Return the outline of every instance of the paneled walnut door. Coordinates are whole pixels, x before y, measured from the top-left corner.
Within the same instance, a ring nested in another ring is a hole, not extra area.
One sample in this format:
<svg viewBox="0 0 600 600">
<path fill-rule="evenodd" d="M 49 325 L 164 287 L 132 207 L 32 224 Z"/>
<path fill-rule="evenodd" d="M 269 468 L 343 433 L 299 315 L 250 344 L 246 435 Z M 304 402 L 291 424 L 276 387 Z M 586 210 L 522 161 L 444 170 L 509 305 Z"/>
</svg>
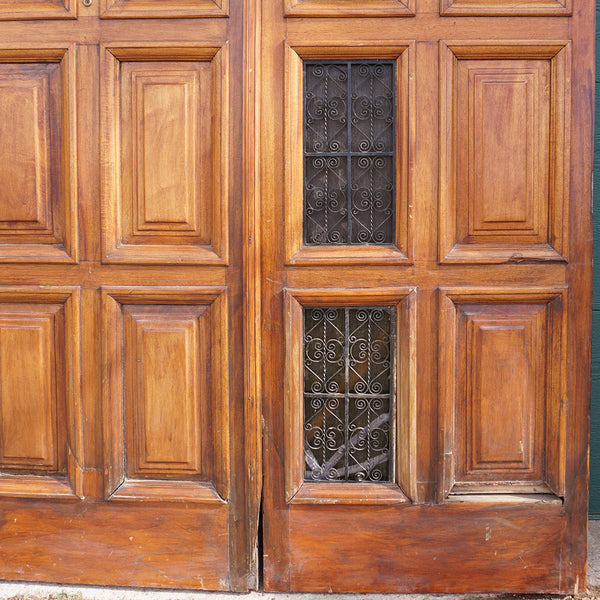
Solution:
<svg viewBox="0 0 600 600">
<path fill-rule="evenodd" d="M 588 380 L 590 309 L 590 185 L 593 34 L 593 5 L 589 2 L 482 0 L 277 0 L 262 3 L 261 168 L 263 282 L 264 490 L 264 580 L 266 589 L 319 592 L 573 592 L 585 584 Z"/>
<path fill-rule="evenodd" d="M 252 430 L 252 416 L 245 416 L 244 400 L 248 387 L 243 356 L 242 238 L 244 194 L 242 186 L 243 2 L 236 0 L 106 0 L 34 0 L 0 2 L 0 271 L 0 577 L 4 579 L 56 581 L 74 583 L 245 590 L 254 585 L 253 544 L 248 514 L 256 512 L 257 487 L 249 481 L 256 462 L 254 453 L 246 462 L 245 429 Z"/>
</svg>

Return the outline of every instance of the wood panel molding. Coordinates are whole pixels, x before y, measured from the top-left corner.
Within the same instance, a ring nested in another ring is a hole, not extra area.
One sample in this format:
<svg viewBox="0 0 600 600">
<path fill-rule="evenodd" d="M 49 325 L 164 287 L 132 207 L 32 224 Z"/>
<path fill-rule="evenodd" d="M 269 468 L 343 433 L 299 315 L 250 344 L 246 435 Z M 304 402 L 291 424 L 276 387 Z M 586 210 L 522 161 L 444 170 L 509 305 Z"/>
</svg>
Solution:
<svg viewBox="0 0 600 600">
<path fill-rule="evenodd" d="M 415 0 L 296 0 L 284 0 L 284 15 L 290 17 L 387 17 L 415 16 Z"/>
<path fill-rule="evenodd" d="M 50 44 L 44 47 L 28 44 L 13 46 L 2 44 L 0 48 L 0 117 L 4 124 L 0 133 L 0 158 L 5 167 L 0 174 L 0 262 L 49 262 L 70 263 L 77 262 L 78 250 L 76 143 L 75 134 L 76 111 L 74 45 Z"/>
<path fill-rule="evenodd" d="M 80 395 L 80 350 L 79 287 L 6 287 L 0 288 L 0 444 L 0 496 L 10 496 L 36 498 L 84 498 L 82 460 L 82 414 Z"/>
<path fill-rule="evenodd" d="M 228 220 L 227 215 L 228 181 L 227 139 L 228 123 L 228 46 L 194 44 L 168 45 L 157 43 L 103 45 L 102 62 L 103 187 L 102 192 L 104 262 L 146 264 L 228 264 Z"/>
<path fill-rule="evenodd" d="M 416 288 L 301 289 L 287 288 L 284 292 L 285 364 L 284 386 L 285 402 L 284 409 L 285 431 L 285 493 L 287 503 L 308 504 L 388 504 L 409 502 L 416 493 L 416 395 L 415 387 L 416 371 L 415 329 L 416 325 Z M 393 483 L 306 483 L 304 476 L 304 451 L 303 394 L 304 386 L 303 363 L 303 308 L 322 306 L 386 306 L 396 306 L 396 348 L 395 365 L 396 413 L 394 426 L 396 439 L 395 477 Z"/>
<path fill-rule="evenodd" d="M 440 42 L 440 150 L 439 258 L 442 263 L 489 263 L 546 261 L 566 261 L 568 257 L 568 227 L 570 120 L 570 42 L 474 42 Z"/>
<path fill-rule="evenodd" d="M 200 17 L 229 17 L 229 0 L 173 0 L 159 3 L 148 0 L 100 0 L 101 18 L 109 19 L 122 18 L 177 18 Z"/>
<path fill-rule="evenodd" d="M 229 459 L 227 314 L 226 287 L 104 287 L 102 293 L 104 338 L 103 345 L 105 481 L 105 497 L 111 500 L 165 500 L 181 502 L 223 502 L 228 497 Z"/>
<path fill-rule="evenodd" d="M 525 2 L 497 0 L 440 0 L 440 16 L 504 16 L 508 17 L 529 16 L 568 16 L 572 14 L 572 0 L 526 0 Z"/>
<path fill-rule="evenodd" d="M 52 19 L 73 19 L 77 18 L 77 2 L 74 0 L 19 0 L 15 2 L 10 0 L 4 0 L 0 2 L 0 21 L 27 20 Z"/>
<path fill-rule="evenodd" d="M 285 111 L 284 151 L 285 155 L 285 241 L 286 265 L 411 264 L 413 232 L 411 210 L 414 194 L 413 166 L 415 145 L 414 42 L 402 42 L 393 45 L 385 42 L 351 40 L 320 45 L 313 42 L 291 42 L 286 44 Z M 303 246 L 304 169 L 303 150 L 303 63 L 305 59 L 329 59 L 333 60 L 368 59 L 391 59 L 396 61 L 396 103 L 397 125 L 396 148 L 396 237 L 394 246 L 384 245 Z"/>
<path fill-rule="evenodd" d="M 552 494 L 563 498 L 565 491 L 566 373 L 566 337 L 567 287 L 558 286 L 550 288 L 441 288 L 439 341 L 440 357 L 439 401 L 440 417 L 440 446 L 443 457 L 440 501 L 451 496 L 495 494 L 507 501 L 519 501 L 513 494 Z"/>
</svg>

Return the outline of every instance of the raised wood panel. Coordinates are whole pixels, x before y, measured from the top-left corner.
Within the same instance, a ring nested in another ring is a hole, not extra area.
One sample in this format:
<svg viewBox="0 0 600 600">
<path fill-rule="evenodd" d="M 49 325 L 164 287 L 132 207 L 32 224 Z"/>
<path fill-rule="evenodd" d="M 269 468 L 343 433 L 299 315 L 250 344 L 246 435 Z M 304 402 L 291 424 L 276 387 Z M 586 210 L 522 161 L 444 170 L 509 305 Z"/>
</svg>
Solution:
<svg viewBox="0 0 600 600">
<path fill-rule="evenodd" d="M 146 44 L 128 47 L 104 48 L 104 145 L 105 184 L 103 197 L 105 262 L 224 264 L 227 260 L 227 218 L 226 209 L 227 179 L 226 145 L 227 101 L 227 48 L 193 46 L 176 47 Z"/>
<path fill-rule="evenodd" d="M 286 265 L 377 264 L 410 264 L 412 260 L 412 211 L 414 178 L 410 166 L 413 160 L 415 147 L 414 44 L 409 42 L 392 45 L 379 42 L 353 41 L 322 45 L 306 42 L 290 43 L 286 48 L 285 117 L 285 236 Z M 396 152 L 395 245 L 303 246 L 304 171 L 303 110 L 303 60 L 319 60 L 384 59 L 395 59 L 396 77 Z"/>
<path fill-rule="evenodd" d="M 3 165 L 0 177 L 0 260 L 11 262 L 73 262 L 77 257 L 76 184 L 74 180 L 73 123 L 74 116 L 72 51 L 66 48 L 27 49 L 0 47 L 0 119 L 4 124 L 0 131 L 0 160 Z"/>
<path fill-rule="evenodd" d="M 544 243 L 548 219 L 546 199 L 548 195 L 547 184 L 549 177 L 549 115 L 548 106 L 549 74 L 548 63 L 533 65 L 520 61 L 512 66 L 510 73 L 506 67 L 499 69 L 494 62 L 479 61 L 477 65 L 467 65 L 459 62 L 458 104 L 470 97 L 468 114 L 460 112 L 458 124 L 458 149 L 468 148 L 468 157 L 458 157 L 457 197 L 467 197 L 467 223 L 460 223 L 459 243 L 485 242 L 486 236 L 501 243 L 508 236 L 527 236 L 534 243 Z M 461 135 L 462 131 L 469 132 L 468 143 Z M 464 84 L 465 94 L 461 95 L 461 84 Z M 459 204 L 459 220 L 462 215 Z"/>
<path fill-rule="evenodd" d="M 29 471 L 46 471 L 63 472 L 66 459 L 64 403 L 64 383 L 55 386 L 54 378 L 57 373 L 57 355 L 54 343 L 54 320 L 56 311 L 60 310 L 60 306 L 47 307 L 51 311 L 48 315 L 39 314 L 29 317 L 0 313 L 0 470 L 21 469 Z M 60 390 L 62 398 L 57 397 L 56 388 Z"/>
<path fill-rule="evenodd" d="M 0 65 L 0 118 L 4 124 L 0 132 L 0 159 L 5 166 L 0 173 L 0 185 L 3 191 L 3 200 L 0 206 L 0 229 L 14 230 L 21 229 L 39 229 L 48 234 L 47 219 L 53 214 L 49 209 L 52 205 L 48 163 L 51 147 L 49 131 L 49 81 L 58 70 L 56 64 L 37 66 L 37 73 L 27 73 L 32 70 L 19 65 L 16 70 L 13 65 Z"/>
<path fill-rule="evenodd" d="M 131 206 L 124 206 L 124 243 L 128 244 L 189 242 L 204 245 L 210 244 L 211 190 L 205 175 L 211 171 L 210 159 L 211 99 L 205 90 L 210 89 L 211 63 L 199 63 L 192 65 L 184 63 L 124 63 L 121 68 L 122 77 L 123 123 L 122 151 L 123 161 L 123 196 L 131 199 Z"/>
<path fill-rule="evenodd" d="M 210 453 L 210 444 L 206 444 L 210 431 L 203 431 L 210 421 L 210 405 L 205 403 L 210 396 L 210 374 L 206 372 L 210 351 L 210 315 L 206 307 L 168 307 L 126 306 L 124 310 L 125 396 L 125 408 L 127 421 L 130 425 L 126 432 L 128 478 L 147 477 L 158 479 L 169 476 L 181 479 L 201 475 L 201 457 Z M 203 440 L 206 445 L 203 453 L 200 445 Z"/>
<path fill-rule="evenodd" d="M 77 17 L 77 3 L 73 0 L 3 0 L 0 4 L 0 20 L 61 19 L 73 19 Z"/>
<path fill-rule="evenodd" d="M 352 17 L 369 16 L 373 17 L 394 16 L 413 16 L 415 9 L 415 0 L 289 0 L 284 0 L 284 14 L 288 16 L 309 17 L 314 16 L 337 17 Z"/>
<path fill-rule="evenodd" d="M 566 260 L 566 213 L 564 208 L 568 197 L 568 104 L 567 100 L 569 52 L 568 45 L 491 44 L 483 46 L 466 43 L 441 44 L 441 94 L 440 259 L 444 262 L 506 262 L 526 260 Z"/>
<path fill-rule="evenodd" d="M 163 499 L 177 501 L 221 502 L 228 494 L 229 458 L 228 454 L 227 359 L 227 308 L 224 288 L 152 288 L 103 288 L 103 313 L 105 332 L 103 347 L 103 363 L 105 387 L 104 433 L 106 497 L 113 500 L 134 499 Z"/>
<path fill-rule="evenodd" d="M 523 16 L 567 16 L 572 14 L 572 0 L 528 0 L 521 2 L 514 0 L 440 0 L 440 15 L 445 16 L 508 16 L 512 17 Z"/>
<path fill-rule="evenodd" d="M 285 363 L 285 406 L 284 411 L 286 426 L 285 457 L 286 502 L 296 504 L 352 504 L 359 503 L 384 504 L 408 502 L 416 489 L 416 397 L 414 384 L 416 375 L 415 341 L 416 313 L 416 291 L 411 288 L 314 289 L 297 289 L 287 288 L 285 292 L 285 313 L 284 317 L 286 358 Z M 396 354 L 394 358 L 395 386 L 395 422 L 391 425 L 395 432 L 396 441 L 393 480 L 389 483 L 349 483 L 339 482 L 313 483 L 305 481 L 303 392 L 304 388 L 303 307 L 386 306 L 396 306 Z"/>
<path fill-rule="evenodd" d="M 444 494 L 545 493 L 563 494 L 564 460 L 564 377 L 561 359 L 564 354 L 564 307 L 567 293 L 563 290 L 463 290 L 443 290 L 441 312 L 442 318 L 440 338 L 441 374 L 440 402 L 444 425 L 441 437 L 445 451 Z"/>
<path fill-rule="evenodd" d="M 154 2 L 150 0 L 100 0 L 101 18 L 172 18 L 195 17 L 227 17 L 229 13 L 229 0 L 173 0 L 161 2 Z"/>
<path fill-rule="evenodd" d="M 81 470 L 77 457 L 81 450 L 81 429 L 78 381 L 79 375 L 78 290 L 71 288 L 0 288 L 0 496 L 44 497 L 81 495 Z"/>
</svg>

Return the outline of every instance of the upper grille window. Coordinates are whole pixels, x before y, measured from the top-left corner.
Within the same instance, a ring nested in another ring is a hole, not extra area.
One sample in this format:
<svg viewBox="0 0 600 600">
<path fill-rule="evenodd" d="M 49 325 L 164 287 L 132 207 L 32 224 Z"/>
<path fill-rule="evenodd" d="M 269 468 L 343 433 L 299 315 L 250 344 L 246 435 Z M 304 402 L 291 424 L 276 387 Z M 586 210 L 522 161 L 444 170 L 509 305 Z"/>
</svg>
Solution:
<svg viewBox="0 0 600 600">
<path fill-rule="evenodd" d="M 304 245 L 360 245 L 393 244 L 395 236 L 395 129 L 396 125 L 395 66 L 392 61 L 305 61 L 304 66 Z"/>
</svg>

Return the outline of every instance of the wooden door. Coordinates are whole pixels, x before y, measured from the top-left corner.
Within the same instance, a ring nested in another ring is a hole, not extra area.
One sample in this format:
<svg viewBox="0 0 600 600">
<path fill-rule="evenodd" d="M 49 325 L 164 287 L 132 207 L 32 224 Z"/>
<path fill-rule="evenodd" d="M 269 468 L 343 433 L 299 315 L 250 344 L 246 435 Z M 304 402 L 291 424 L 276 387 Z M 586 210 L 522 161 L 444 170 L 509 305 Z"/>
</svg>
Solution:
<svg viewBox="0 0 600 600">
<path fill-rule="evenodd" d="M 255 585 L 254 532 L 246 523 L 255 511 L 257 492 L 250 479 L 256 462 L 244 432 L 254 426 L 252 412 L 244 409 L 251 379 L 243 358 L 244 314 L 242 299 L 243 222 L 246 197 L 243 186 L 243 2 L 239 0 L 26 0 L 0 1 L 0 263 L 0 578 L 112 585 L 244 590 Z"/>
<path fill-rule="evenodd" d="M 573 592 L 585 585 L 591 265 L 590 193 L 594 27 L 593 3 L 583 0 L 283 0 L 262 3 L 262 175 L 264 456 L 264 580 L 266 589 L 320 592 Z"/>
</svg>

